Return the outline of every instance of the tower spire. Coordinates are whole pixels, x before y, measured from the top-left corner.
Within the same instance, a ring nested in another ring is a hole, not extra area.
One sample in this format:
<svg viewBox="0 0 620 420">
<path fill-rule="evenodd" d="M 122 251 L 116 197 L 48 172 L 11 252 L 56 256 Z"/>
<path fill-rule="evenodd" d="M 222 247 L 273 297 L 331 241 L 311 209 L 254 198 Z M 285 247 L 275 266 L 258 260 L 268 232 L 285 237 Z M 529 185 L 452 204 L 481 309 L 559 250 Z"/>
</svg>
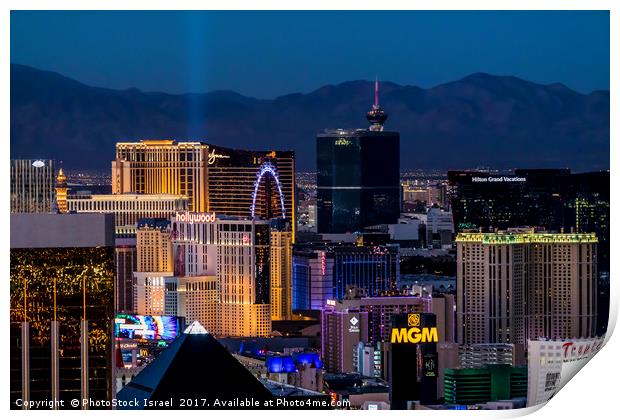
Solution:
<svg viewBox="0 0 620 420">
<path fill-rule="evenodd" d="M 383 125 L 387 119 L 388 116 L 379 105 L 379 88 L 378 75 L 375 80 L 374 99 L 374 103 L 371 110 L 367 112 L 366 117 L 368 121 L 372 124 L 369 129 L 371 131 L 383 131 Z"/>
<path fill-rule="evenodd" d="M 376 76 L 375 85 L 375 96 L 374 109 L 378 109 L 379 107 L 379 89 L 378 76 Z"/>
<path fill-rule="evenodd" d="M 62 167 L 62 161 L 60 161 L 60 166 L 58 174 L 56 180 L 56 184 L 55 188 L 56 192 L 56 199 L 55 201 L 56 211 L 60 213 L 67 213 L 67 195 L 68 187 L 64 173 Z"/>
</svg>

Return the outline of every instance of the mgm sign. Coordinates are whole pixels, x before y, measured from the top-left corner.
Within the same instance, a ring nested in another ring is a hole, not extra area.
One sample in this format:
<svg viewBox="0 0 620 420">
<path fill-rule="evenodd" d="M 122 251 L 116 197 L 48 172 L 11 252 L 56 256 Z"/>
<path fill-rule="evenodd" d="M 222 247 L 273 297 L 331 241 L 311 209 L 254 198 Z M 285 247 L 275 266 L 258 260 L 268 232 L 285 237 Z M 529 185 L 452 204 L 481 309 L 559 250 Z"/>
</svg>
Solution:
<svg viewBox="0 0 620 420">
<path fill-rule="evenodd" d="M 408 327 L 392 327 L 390 343 L 410 343 L 414 344 L 423 343 L 434 343 L 438 342 L 438 336 L 437 327 L 421 327 L 421 317 L 419 313 L 407 314 L 407 321 Z"/>
</svg>

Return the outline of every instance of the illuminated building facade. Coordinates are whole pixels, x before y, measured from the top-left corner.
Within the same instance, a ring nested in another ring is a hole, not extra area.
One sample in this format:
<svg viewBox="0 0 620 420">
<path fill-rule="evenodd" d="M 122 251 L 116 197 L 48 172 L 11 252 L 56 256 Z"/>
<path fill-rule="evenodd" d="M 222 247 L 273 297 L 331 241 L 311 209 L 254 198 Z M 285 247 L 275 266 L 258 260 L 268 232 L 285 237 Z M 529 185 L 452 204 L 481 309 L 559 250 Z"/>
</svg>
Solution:
<svg viewBox="0 0 620 420">
<path fill-rule="evenodd" d="M 68 188 L 65 175 L 61 167 L 56 178 L 56 187 L 55 185 L 57 211 L 60 213 L 67 213 L 67 194 Z"/>
<path fill-rule="evenodd" d="M 165 315 L 183 317 L 191 322 L 197 321 L 206 329 L 213 332 L 220 331 L 219 302 L 220 293 L 217 278 L 215 275 L 206 276 L 180 277 L 169 277 L 165 279 Z"/>
<path fill-rule="evenodd" d="M 20 408 L 15 405 L 16 400 L 36 401 L 92 399 L 110 401 L 114 394 L 112 384 L 113 338 L 110 331 L 114 318 L 114 222 L 112 216 L 100 214 L 85 215 L 65 214 L 12 214 L 11 219 L 10 306 L 10 391 L 12 408 Z M 72 408 L 67 404 L 62 409 Z"/>
<path fill-rule="evenodd" d="M 113 213 L 115 217 L 116 231 L 117 237 L 135 237 L 137 222 L 143 218 L 168 218 L 177 212 L 187 211 L 189 207 L 189 198 L 179 195 L 157 194 L 139 194 L 126 193 L 122 194 L 73 195 L 67 198 L 67 210 L 79 213 Z"/>
<path fill-rule="evenodd" d="M 189 209 L 196 211 L 206 211 L 208 207 L 207 187 L 206 183 L 209 146 L 199 142 L 176 142 L 172 140 L 142 140 L 138 142 L 121 142 L 116 144 L 116 159 L 112 163 L 112 194 L 130 193 L 153 194 L 168 194 L 185 196 L 189 198 Z"/>
<path fill-rule="evenodd" d="M 323 310 L 321 316 L 321 328 L 322 358 L 325 370 L 332 373 L 346 373 L 354 371 L 354 354 L 359 342 L 368 342 L 368 313 L 355 308 L 342 309 L 331 305 L 326 305 Z"/>
<path fill-rule="evenodd" d="M 457 237 L 457 325 L 458 341 L 462 344 L 491 343 L 512 343 L 525 345 L 528 338 L 546 337 L 552 339 L 571 337 L 587 338 L 595 335 L 597 311 L 596 304 L 596 265 L 597 239 L 595 234 L 560 234 L 536 232 L 532 229 L 515 229 L 496 233 L 460 233 Z"/>
<path fill-rule="evenodd" d="M 314 249 L 302 245 L 294 247 L 293 252 L 292 274 L 293 278 L 292 282 L 293 310 L 321 310 L 326 300 L 333 298 L 333 273 L 334 261 L 333 256 L 324 249 Z"/>
<path fill-rule="evenodd" d="M 610 228 L 610 171 L 582 173 L 572 173 L 567 169 L 517 169 L 513 174 L 503 175 L 491 174 L 487 172 L 453 171 L 448 172 L 452 208 L 456 232 L 466 229 L 480 229 L 487 231 L 523 226 L 535 226 L 558 232 L 595 233 L 598 240 L 597 249 L 598 291 L 597 336 L 606 333 L 609 310 Z"/>
<path fill-rule="evenodd" d="M 46 160 L 12 159 L 10 165 L 10 174 L 11 178 L 10 189 L 11 204 L 10 205 L 11 213 L 50 213 L 54 206 L 55 196 L 54 183 L 55 185 L 54 166 L 52 160 Z"/>
<path fill-rule="evenodd" d="M 121 142 L 116 144 L 116 160 L 112 162 L 113 194 L 130 193 L 183 195 L 189 198 L 189 210 L 199 212 L 210 211 L 230 216 L 271 218 L 280 217 L 295 220 L 295 160 L 293 151 L 254 151 L 230 149 L 199 142 L 179 142 L 172 140 L 142 140 L 138 142 Z"/>
<path fill-rule="evenodd" d="M 378 296 L 386 291 L 395 289 L 396 283 L 400 277 L 400 250 L 398 245 L 364 245 L 336 244 L 304 244 L 295 247 L 293 255 L 293 277 L 295 309 L 306 309 L 321 310 L 327 299 L 342 300 L 348 291 L 351 287 L 363 288 L 368 296 Z"/>
<path fill-rule="evenodd" d="M 472 229 L 487 231 L 523 226 L 536 226 L 551 231 L 559 231 L 582 233 L 595 233 L 599 241 L 598 250 L 598 271 L 609 271 L 609 222 L 610 176 L 609 171 L 572 174 L 568 169 L 518 169 L 512 174 L 505 175 L 489 174 L 488 172 L 448 171 L 452 209 L 456 232 Z"/>
<path fill-rule="evenodd" d="M 136 237 L 137 257 L 137 272 L 173 272 L 172 235 L 170 221 L 162 218 L 148 218 L 139 220 L 137 227 Z"/>
<path fill-rule="evenodd" d="M 271 310 L 270 265 L 271 249 L 270 243 L 271 233 L 269 220 L 252 220 L 226 216 L 216 217 L 216 213 L 195 213 L 187 212 L 177 214 L 172 218 L 174 259 L 174 275 L 180 277 L 214 276 L 217 282 L 218 300 L 218 311 L 211 312 L 217 315 L 218 319 L 205 322 L 205 326 L 217 336 L 268 336 L 271 332 Z M 208 314 L 210 302 L 206 301 L 203 312 Z M 188 323 L 193 321 L 190 317 L 186 317 Z M 182 299 L 181 295 L 177 294 L 178 299 Z"/>
<path fill-rule="evenodd" d="M 388 117 L 378 105 L 378 95 L 372 110 L 368 113 L 367 118 L 372 124 L 369 130 L 329 130 L 317 136 L 317 233 L 336 233 L 359 232 L 365 227 L 374 225 L 396 223 L 401 210 L 400 161 L 400 133 L 383 131 L 383 124 Z"/>
<path fill-rule="evenodd" d="M 257 217 L 265 219 L 280 218 L 285 218 L 292 221 L 296 220 L 295 207 L 296 200 L 295 187 L 295 157 L 293 151 L 258 151 L 238 150 L 209 145 L 210 151 L 210 156 L 216 156 L 209 162 L 208 171 L 208 181 L 209 211 L 224 215 L 242 217 Z M 291 230 L 295 224 L 291 222 Z"/>
<path fill-rule="evenodd" d="M 163 315 L 165 299 L 165 277 L 173 275 L 172 235 L 169 219 L 142 219 L 138 221 L 136 235 L 136 265 L 137 269 L 134 273 L 133 294 L 133 306 L 136 313 L 147 315 Z"/>
<path fill-rule="evenodd" d="M 433 326 L 437 326 L 437 338 L 439 342 L 450 342 L 454 340 L 453 327 L 453 297 L 448 295 L 439 297 L 403 295 L 401 296 L 367 297 L 348 297 L 341 301 L 330 300 L 322 307 L 321 324 L 321 329 L 323 357 L 328 371 L 333 372 L 351 372 L 355 370 L 355 362 L 360 363 L 358 348 L 360 341 L 365 350 L 368 346 L 382 350 L 381 355 L 382 360 L 386 357 L 383 353 L 382 343 L 390 343 L 394 316 L 411 313 L 428 313 L 433 315 Z M 389 373 L 389 364 L 384 364 L 380 376 L 387 380 Z"/>
<path fill-rule="evenodd" d="M 271 221 L 270 244 L 271 249 L 270 264 L 270 282 L 271 296 L 270 300 L 271 306 L 271 316 L 272 320 L 290 320 L 292 317 L 292 300 L 293 296 L 292 283 L 292 234 L 290 223 L 285 219 L 275 219 Z"/>
</svg>

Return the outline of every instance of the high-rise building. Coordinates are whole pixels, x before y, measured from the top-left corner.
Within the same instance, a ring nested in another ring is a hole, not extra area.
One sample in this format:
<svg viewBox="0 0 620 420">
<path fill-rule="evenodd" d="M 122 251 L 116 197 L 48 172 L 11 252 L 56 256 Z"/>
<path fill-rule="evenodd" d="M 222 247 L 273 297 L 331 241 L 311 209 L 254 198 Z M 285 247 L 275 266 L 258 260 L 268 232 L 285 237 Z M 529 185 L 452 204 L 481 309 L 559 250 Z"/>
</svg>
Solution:
<svg viewBox="0 0 620 420">
<path fill-rule="evenodd" d="M 340 310 L 329 304 L 322 312 L 321 322 L 322 350 L 322 358 L 326 372 L 341 373 L 348 373 L 354 371 L 354 356 L 359 342 L 368 342 L 368 313 L 355 308 L 351 308 L 346 310 Z"/>
<path fill-rule="evenodd" d="M 10 224 L 11 257 L 10 278 L 10 381 L 11 407 L 16 408 L 16 401 L 65 402 L 63 407 L 48 405 L 44 408 L 71 408 L 67 403 L 73 399 L 81 401 L 88 398 L 101 401 L 110 401 L 114 395 L 112 377 L 113 349 L 112 325 L 114 318 L 114 223 L 112 215 L 92 214 L 85 215 L 67 214 L 12 214 Z"/>
<path fill-rule="evenodd" d="M 320 310 L 328 299 L 342 300 L 348 291 L 351 287 L 363 288 L 368 296 L 377 296 L 389 290 L 394 290 L 400 277 L 399 245 L 360 245 L 333 243 L 331 244 L 302 244 L 295 247 L 293 254 L 293 285 L 295 300 L 295 310 L 309 309 Z"/>
<path fill-rule="evenodd" d="M 321 334 L 323 341 L 323 359 L 326 365 L 326 369 L 331 372 L 352 372 L 355 367 L 355 362 L 360 363 L 357 345 L 362 342 L 364 347 L 373 346 L 382 351 L 381 357 L 385 359 L 382 343 L 390 343 L 392 331 L 394 326 L 392 322 L 394 316 L 411 313 L 432 313 L 434 317 L 434 326 L 437 330 L 437 338 L 439 342 L 454 342 L 454 336 L 454 297 L 450 295 L 431 297 L 430 295 L 418 296 L 411 295 L 372 297 L 355 296 L 356 291 L 352 290 L 351 296 L 341 301 L 328 300 L 322 310 L 322 327 Z M 387 379 L 388 374 L 387 369 L 388 365 L 384 363 L 381 377 Z"/>
<path fill-rule="evenodd" d="M 11 204 L 10 208 L 12 213 L 51 213 L 54 206 L 55 198 L 55 192 L 54 188 L 55 184 L 54 167 L 52 160 L 46 160 L 12 159 L 10 164 L 11 184 L 10 190 Z"/>
<path fill-rule="evenodd" d="M 182 195 L 189 197 L 189 210 L 197 212 L 209 211 L 228 216 L 272 218 L 279 217 L 295 221 L 295 160 L 293 151 L 253 151 L 230 149 L 199 142 L 179 142 L 172 140 L 142 140 L 138 142 L 121 142 L 116 144 L 116 160 L 112 162 L 112 174 L 113 194 L 129 193 Z"/>
<path fill-rule="evenodd" d="M 422 404 L 432 404 L 436 403 L 438 392 L 437 380 L 439 375 L 438 368 L 439 364 L 437 351 L 438 335 L 435 315 L 431 313 L 421 313 L 412 312 L 392 315 L 389 360 L 390 403 L 392 409 L 406 409 L 410 401 L 418 401 Z"/>
<path fill-rule="evenodd" d="M 384 131 L 383 125 L 388 116 L 378 104 L 378 82 L 375 86 L 375 102 L 371 111 L 367 113 L 367 118 L 372 125 L 368 130 L 330 130 L 317 135 L 317 233 L 336 233 L 357 232 L 368 226 L 395 223 L 400 215 L 401 202 L 399 133 Z"/>
<path fill-rule="evenodd" d="M 598 271 L 609 272 L 609 213 L 610 179 L 609 171 L 573 174 L 567 169 L 518 169 L 512 174 L 492 174 L 488 172 L 460 171 L 448 171 L 454 221 L 456 233 L 468 229 L 488 231 L 525 226 L 534 226 L 556 232 L 573 230 L 577 233 L 595 233 L 599 241 L 598 250 Z"/>
<path fill-rule="evenodd" d="M 290 320 L 292 316 L 292 232 L 290 224 L 286 219 L 275 219 L 271 221 L 270 244 L 271 253 L 270 258 L 270 283 L 271 295 L 270 299 L 271 307 L 271 316 L 272 320 Z"/>
<path fill-rule="evenodd" d="M 448 174 L 455 227 L 457 232 L 467 229 L 480 229 L 487 231 L 523 226 L 536 226 L 551 231 L 560 232 L 595 233 L 598 240 L 597 250 L 598 290 L 597 336 L 606 333 L 609 307 L 610 231 L 610 173 L 606 171 L 573 174 L 567 169 L 518 169 L 512 174 L 491 174 L 487 172 L 449 171 Z"/>
<path fill-rule="evenodd" d="M 293 256 L 292 272 L 293 278 L 292 282 L 293 310 L 321 310 L 326 300 L 333 298 L 333 274 L 334 260 L 332 255 L 326 250 L 319 250 L 301 246 L 294 247 Z"/>
<path fill-rule="evenodd" d="M 290 220 L 293 234 L 296 217 L 295 168 L 295 156 L 293 151 L 260 151 L 238 150 L 209 145 L 210 155 L 213 159 L 209 161 L 207 172 L 208 176 L 207 180 L 209 201 L 208 210 L 217 214 L 247 218 L 256 217 L 265 219 L 282 218 Z"/>
<path fill-rule="evenodd" d="M 172 238 L 173 234 L 171 230 L 169 219 L 159 218 L 146 218 L 138 221 L 136 235 L 137 259 L 137 272 L 173 272 Z"/>
<path fill-rule="evenodd" d="M 136 235 L 136 269 L 134 273 L 133 292 L 133 307 L 135 312 L 142 315 L 164 315 L 165 309 L 165 278 L 173 275 L 172 233 L 169 220 L 159 218 L 138 220 Z"/>
<path fill-rule="evenodd" d="M 217 318 L 203 324 L 207 329 L 220 336 L 268 336 L 271 332 L 271 290 L 270 285 L 271 275 L 270 222 L 265 220 L 252 220 L 226 216 L 216 217 L 216 213 L 195 213 L 187 212 L 178 214 L 172 218 L 174 261 L 174 277 L 215 276 L 217 284 L 218 302 Z M 202 313 L 209 314 L 211 300 L 206 300 Z M 187 323 L 194 321 L 186 315 Z M 186 302 L 184 306 L 188 307 L 194 303 Z M 183 299 L 183 295 L 177 294 L 177 299 Z M 212 282 L 206 283 L 211 291 Z M 193 297 L 186 294 L 186 299 Z"/>
<path fill-rule="evenodd" d="M 180 195 L 158 194 L 139 194 L 126 193 L 122 194 L 106 194 L 86 195 L 78 194 L 67 196 L 67 207 L 68 211 L 79 213 L 111 213 L 115 215 L 116 233 L 117 237 L 135 237 L 137 224 L 140 219 L 147 218 L 169 218 L 177 212 L 183 212 L 189 209 L 189 198 Z"/>
<path fill-rule="evenodd" d="M 532 229 L 515 229 L 494 233 L 460 233 L 457 237 L 457 328 L 459 344 L 504 343 L 526 344 L 526 340 L 541 337 L 556 339 L 571 337 L 585 338 L 594 336 L 596 332 L 596 265 L 597 239 L 595 234 L 560 234 L 536 232 Z"/>
<path fill-rule="evenodd" d="M 383 374 L 382 354 L 381 343 L 371 344 L 369 343 L 359 342 L 354 350 L 353 361 L 353 370 L 363 376 L 381 378 Z"/>
<path fill-rule="evenodd" d="M 112 194 L 131 193 L 154 194 L 169 194 L 187 196 L 189 200 L 189 208 L 195 211 L 206 211 L 208 207 L 207 188 L 206 183 L 209 147 L 205 144 L 198 142 L 178 142 L 171 140 L 144 140 L 137 142 L 121 142 L 116 144 L 116 158 L 112 163 Z"/>
<path fill-rule="evenodd" d="M 137 261 L 136 238 L 116 238 L 115 243 L 116 290 L 116 312 L 134 313 L 133 301 L 134 299 L 133 285 L 134 273 L 137 269 Z"/>
</svg>

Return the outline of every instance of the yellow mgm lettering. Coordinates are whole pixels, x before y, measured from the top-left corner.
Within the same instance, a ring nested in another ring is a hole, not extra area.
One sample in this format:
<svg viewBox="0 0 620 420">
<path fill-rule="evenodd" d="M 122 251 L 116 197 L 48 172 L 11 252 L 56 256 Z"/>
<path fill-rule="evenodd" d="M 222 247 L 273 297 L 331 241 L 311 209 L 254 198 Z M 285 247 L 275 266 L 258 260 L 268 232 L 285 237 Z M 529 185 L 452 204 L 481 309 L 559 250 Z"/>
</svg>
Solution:
<svg viewBox="0 0 620 420">
<path fill-rule="evenodd" d="M 438 342 L 438 333 L 436 327 L 426 328 L 421 328 L 414 327 L 410 328 L 392 328 L 391 343 L 415 343 Z"/>
</svg>

